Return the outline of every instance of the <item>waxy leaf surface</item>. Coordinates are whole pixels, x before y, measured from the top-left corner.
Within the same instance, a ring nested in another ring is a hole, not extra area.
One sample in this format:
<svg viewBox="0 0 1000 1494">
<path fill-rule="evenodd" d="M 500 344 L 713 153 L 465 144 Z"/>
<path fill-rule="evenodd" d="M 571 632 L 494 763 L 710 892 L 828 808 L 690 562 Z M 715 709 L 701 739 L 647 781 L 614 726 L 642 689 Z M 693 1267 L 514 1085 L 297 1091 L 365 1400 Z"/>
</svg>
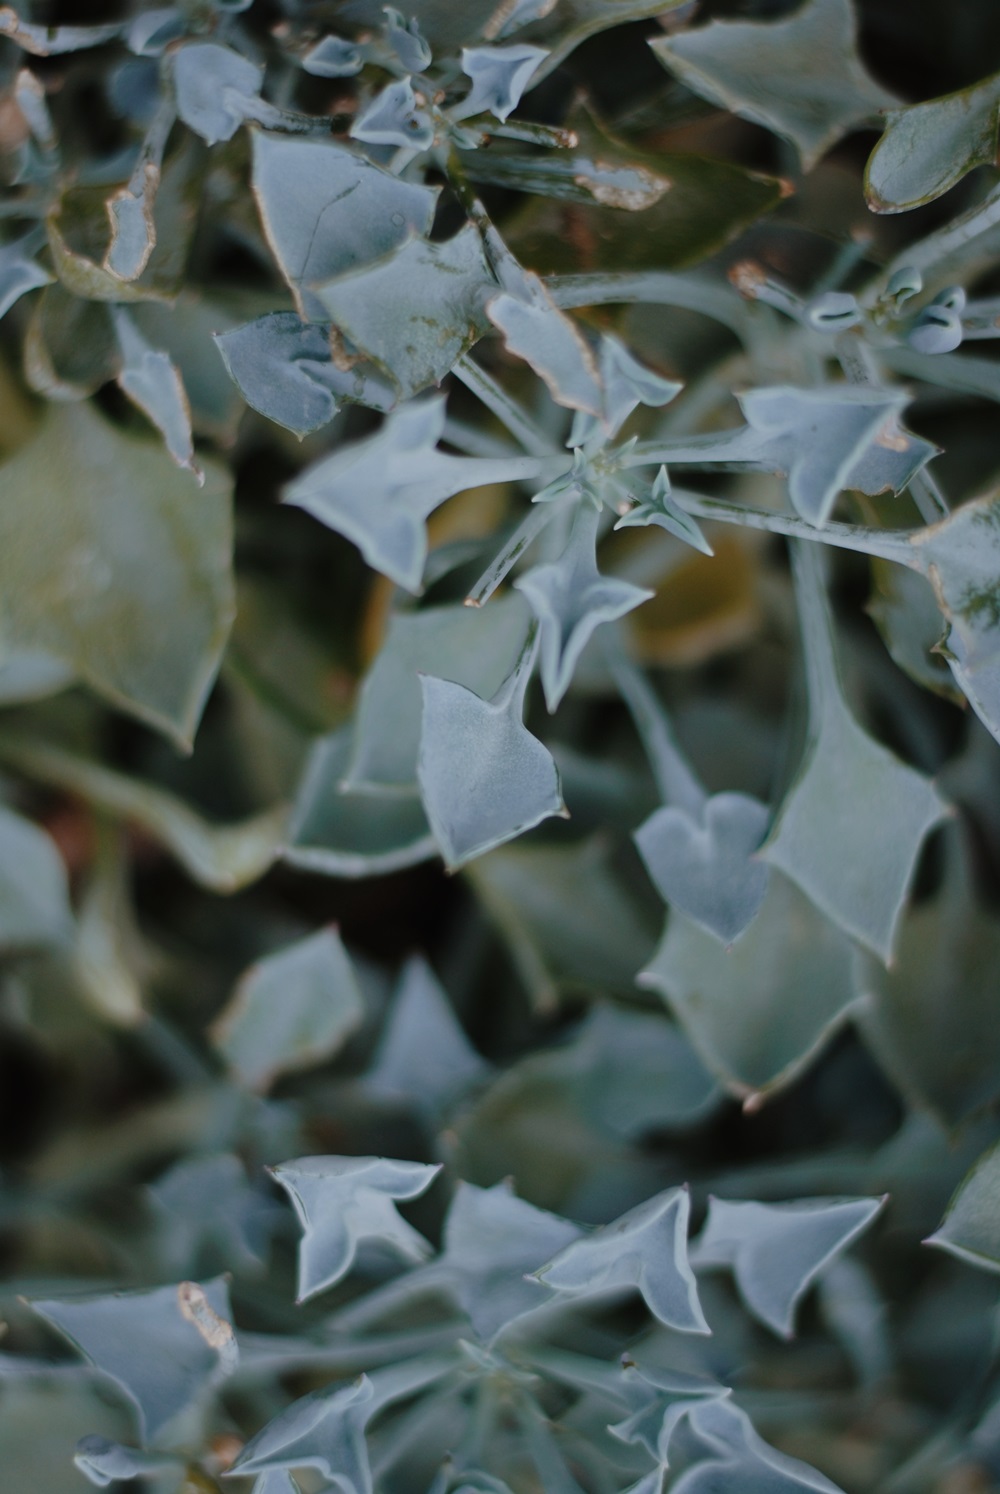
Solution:
<svg viewBox="0 0 1000 1494">
<path fill-rule="evenodd" d="M 1000 76 L 995 76 L 942 97 L 888 112 L 884 134 L 869 158 L 865 174 L 865 192 L 869 207 L 877 213 L 904 212 L 933 200 L 957 184 L 965 174 L 980 165 L 992 165 L 996 163 L 1000 117 Z"/>
<path fill-rule="evenodd" d="M 492 1072 L 490 1065 L 478 1054 L 469 1041 L 445 993 L 427 962 L 417 955 L 406 961 L 371 1067 L 366 1071 L 363 1083 L 366 1092 L 391 1101 L 403 1101 L 433 1119 L 453 1101 Z"/>
<path fill-rule="evenodd" d="M 1000 1147 L 993 1147 L 976 1164 L 949 1203 L 943 1222 L 926 1243 L 939 1247 L 966 1263 L 992 1271 L 1000 1271 Z"/>
</svg>

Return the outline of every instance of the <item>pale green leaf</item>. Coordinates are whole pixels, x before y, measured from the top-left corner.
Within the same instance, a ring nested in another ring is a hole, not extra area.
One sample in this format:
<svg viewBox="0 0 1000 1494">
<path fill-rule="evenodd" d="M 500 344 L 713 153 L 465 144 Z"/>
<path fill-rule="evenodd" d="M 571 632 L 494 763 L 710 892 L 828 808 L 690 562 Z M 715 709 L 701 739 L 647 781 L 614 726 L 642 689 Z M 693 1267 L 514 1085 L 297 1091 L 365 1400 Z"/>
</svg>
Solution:
<svg viewBox="0 0 1000 1494">
<path fill-rule="evenodd" d="M 51 837 L 27 819 L 0 804 L 0 949 L 9 950 L 63 943 L 70 938 L 73 927 L 65 866 Z"/>
<path fill-rule="evenodd" d="M 9 646 L 45 649 L 113 702 L 189 746 L 218 666 L 233 616 L 230 480 L 219 467 L 206 462 L 206 484 L 201 490 L 158 447 L 124 434 L 89 406 L 52 406 L 30 440 L 0 467 L 0 632 Z"/>
<path fill-rule="evenodd" d="M 213 1041 L 239 1079 L 250 1088 L 266 1089 L 280 1073 L 315 1066 L 338 1052 L 363 1018 L 364 1004 L 350 960 L 336 930 L 326 928 L 259 961 L 242 977 L 231 1001 L 212 1028 Z"/>
<path fill-rule="evenodd" d="M 996 163 L 1000 117 L 1000 74 L 945 96 L 887 112 L 884 134 L 869 158 L 865 174 L 865 195 L 870 209 L 881 214 L 908 211 L 941 196 L 978 165 L 992 165 Z"/>
</svg>

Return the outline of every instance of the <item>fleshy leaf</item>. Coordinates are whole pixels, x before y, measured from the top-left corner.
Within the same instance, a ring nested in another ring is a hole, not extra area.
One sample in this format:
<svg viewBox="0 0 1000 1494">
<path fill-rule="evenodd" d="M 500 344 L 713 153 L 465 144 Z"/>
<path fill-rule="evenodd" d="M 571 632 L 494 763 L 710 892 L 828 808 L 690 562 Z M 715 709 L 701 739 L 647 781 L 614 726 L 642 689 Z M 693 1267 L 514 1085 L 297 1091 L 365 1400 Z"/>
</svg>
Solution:
<svg viewBox="0 0 1000 1494">
<path fill-rule="evenodd" d="M 403 243 L 410 234 L 426 234 L 430 229 L 438 190 L 407 183 L 339 145 L 285 138 L 259 131 L 254 133 L 253 184 L 266 236 L 280 268 L 292 291 L 303 319 L 326 322 L 329 314 L 311 287 L 383 256 Z"/>
<path fill-rule="evenodd" d="M 299 1250 L 298 1300 L 302 1302 L 335 1284 L 350 1271 L 361 1242 L 377 1241 L 412 1263 L 422 1261 L 431 1250 L 425 1239 L 398 1215 L 392 1200 L 409 1200 L 425 1192 L 440 1170 L 438 1166 L 376 1158 L 305 1157 L 272 1169 L 276 1179 L 289 1195 L 304 1231 Z"/>
<path fill-rule="evenodd" d="M 752 858 L 762 841 L 771 816 L 768 807 L 750 796 L 738 793 L 721 793 L 706 799 L 699 817 L 685 808 L 669 805 L 656 810 L 635 833 L 635 840 L 652 879 L 666 902 L 727 945 L 734 943 L 751 923 L 765 900 L 768 884 L 768 868 Z"/>
<path fill-rule="evenodd" d="M 69 1339 L 96 1367 L 113 1379 L 135 1408 L 143 1442 L 155 1443 L 178 1415 L 205 1398 L 215 1384 L 235 1369 L 236 1349 L 226 1282 L 221 1277 L 202 1286 L 189 1282 L 146 1290 L 91 1298 L 32 1301 L 32 1309 Z"/>
<path fill-rule="evenodd" d="M 806 4 L 778 21 L 713 21 L 709 25 L 650 42 L 658 59 L 692 91 L 790 140 L 798 150 L 804 170 L 809 170 L 836 141 L 897 101 L 872 80 L 857 58 L 854 15 L 850 0 L 807 0 Z"/>
<path fill-rule="evenodd" d="M 486 297 L 496 291 L 496 283 L 486 259 L 479 230 L 471 223 L 443 244 L 412 237 L 385 259 L 314 288 L 335 326 L 356 349 L 376 362 L 405 399 L 442 379 L 489 327 L 483 308 Z"/>
<path fill-rule="evenodd" d="M 172 1267 L 194 1260 L 206 1246 L 217 1251 L 229 1267 L 258 1270 L 264 1261 L 270 1228 L 283 1211 L 277 1203 L 267 1199 L 249 1185 L 243 1163 L 230 1152 L 191 1157 L 176 1164 L 149 1186 L 149 1199 L 160 1227 L 158 1235 L 158 1255 Z"/>
<path fill-rule="evenodd" d="M 489 699 L 512 671 L 522 649 L 529 614 L 522 598 L 510 595 L 497 600 L 487 609 L 452 606 L 392 614 L 383 645 L 361 687 L 353 746 L 343 781 L 347 789 L 391 789 L 408 793 L 416 788 L 422 701 L 420 673 L 451 680 Z"/>
<path fill-rule="evenodd" d="M 677 911 L 670 914 L 664 937 L 650 965 L 638 977 L 639 984 L 656 990 L 666 999 L 708 1068 L 737 1096 L 745 1097 L 789 1083 L 814 1056 L 859 998 L 854 979 L 855 953 L 850 943 L 784 876 L 772 876 L 758 916 L 730 950 Z"/>
<path fill-rule="evenodd" d="M 509 1179 L 485 1190 L 460 1181 L 445 1222 L 442 1257 L 428 1269 L 449 1285 L 482 1341 L 490 1342 L 510 1323 L 552 1298 L 525 1274 L 536 1269 L 540 1259 L 550 1258 L 580 1236 L 580 1226 L 516 1197 Z"/>
<path fill-rule="evenodd" d="M 950 1201 L 942 1223 L 925 1243 L 939 1247 L 968 1264 L 992 1271 L 1000 1271 L 1000 1146 L 995 1146 L 980 1158 Z"/>
<path fill-rule="evenodd" d="M 540 625 L 541 674 L 548 711 L 554 712 L 569 687 L 577 661 L 598 625 L 621 618 L 654 594 L 650 591 L 599 573 L 595 554 L 600 511 L 585 499 L 579 505 L 565 550 L 555 562 L 533 567 L 514 583 L 527 599 Z"/>
<path fill-rule="evenodd" d="M 364 1091 L 382 1099 L 405 1102 L 432 1119 L 491 1072 L 491 1066 L 480 1057 L 467 1038 L 441 986 L 426 960 L 414 955 L 404 967 L 371 1067 L 364 1073 Z"/>
<path fill-rule="evenodd" d="M 353 751 L 353 733 L 348 727 L 319 740 L 312 750 L 301 782 L 289 832 L 289 840 L 282 853 L 291 864 L 328 875 L 354 878 L 386 874 L 430 859 L 438 853 L 417 789 L 407 792 L 397 789 L 381 790 L 368 786 L 357 792 L 342 783 Z"/>
<path fill-rule="evenodd" d="M 606 333 L 601 337 L 600 356 L 600 373 L 604 396 L 603 421 L 612 436 L 617 433 L 626 418 L 640 403 L 650 408 L 659 408 L 671 402 L 680 392 L 683 387 L 681 383 L 664 378 L 642 364 L 618 338 Z"/>
<path fill-rule="evenodd" d="M 528 457 L 498 458 L 457 457 L 439 451 L 435 446 L 444 429 L 445 399 L 437 397 L 409 405 L 390 415 L 375 435 L 338 449 L 300 475 L 284 490 L 284 501 L 304 509 L 357 544 L 368 563 L 413 593 L 420 589 L 427 552 L 426 517 L 446 499 L 469 488 L 530 477 L 539 471 L 539 461 Z"/>
<path fill-rule="evenodd" d="M 180 373 L 166 352 L 150 347 L 124 308 L 116 307 L 112 313 L 122 359 L 117 381 L 123 392 L 150 420 L 162 434 L 168 451 L 177 464 L 200 475 L 195 466 L 190 408 Z"/>
<path fill-rule="evenodd" d="M 781 1337 L 792 1338 L 797 1304 L 822 1271 L 868 1227 L 884 1203 L 884 1199 L 835 1199 L 821 1198 L 774 1204 L 726 1201 L 711 1197 L 708 1219 L 690 1254 L 695 1267 L 732 1267 L 742 1301 L 757 1318 Z"/>
<path fill-rule="evenodd" d="M 109 700 L 189 746 L 228 634 L 233 613 L 230 482 L 221 469 L 206 462 L 206 484 L 200 491 L 159 447 L 124 434 L 87 405 L 51 405 L 32 438 L 0 467 L 0 581 L 3 634 L 10 645 L 41 648 L 62 660 Z M 65 493 L 73 493 L 72 509 L 66 509 Z"/>
<path fill-rule="evenodd" d="M 403 68 L 410 73 L 419 73 L 428 67 L 433 59 L 432 51 L 422 32 L 416 15 L 405 16 L 398 10 L 390 6 L 383 6 L 384 27 L 387 40 Z"/>
<path fill-rule="evenodd" d="M 53 277 L 32 258 L 32 251 L 38 247 L 37 235 L 29 234 L 20 239 L 3 245 L 0 249 L 0 316 L 1 318 L 20 297 L 34 289 L 50 284 Z"/>
<path fill-rule="evenodd" d="M 315 43 L 300 60 L 300 66 L 309 74 L 325 78 L 355 76 L 364 67 L 364 57 L 360 47 L 336 35 L 328 34 Z"/>
<path fill-rule="evenodd" d="M 246 117 L 246 105 L 252 109 L 260 92 L 263 73 L 262 69 L 230 49 L 212 42 L 201 42 L 185 45 L 172 54 L 172 70 L 177 109 L 180 118 L 208 144 L 213 145 L 231 139 Z"/>
<path fill-rule="evenodd" d="M 556 404 L 601 416 L 603 409 L 603 392 L 592 353 L 571 319 L 558 309 L 538 277 L 517 267 L 501 278 L 510 281 L 510 286 L 487 303 L 486 310 L 489 319 L 503 335 L 508 351 L 526 361 L 543 380 Z"/>
<path fill-rule="evenodd" d="M 27 819 L 0 804 L 0 949 L 9 950 L 63 942 L 71 935 L 72 925 L 66 869 L 50 836 Z"/>
<path fill-rule="evenodd" d="M 643 497 L 616 522 L 615 529 L 634 527 L 645 527 L 651 524 L 657 525 L 708 557 L 715 554 L 698 525 L 671 497 L 669 480 L 666 467 L 662 465 L 646 497 Z"/>
<path fill-rule="evenodd" d="M 938 198 L 977 166 L 996 164 L 1000 115 L 1000 74 L 944 96 L 887 113 L 884 134 L 870 155 L 865 174 L 865 194 L 870 209 L 881 214 L 906 211 Z"/>
<path fill-rule="evenodd" d="M 991 494 L 961 506 L 952 515 L 910 536 L 917 564 L 933 585 L 939 607 L 951 626 L 943 650 L 958 685 L 990 732 L 1000 741 L 1000 587 L 997 580 L 1000 561 L 1000 496 Z"/>
<path fill-rule="evenodd" d="M 227 369 L 247 403 L 262 414 L 301 437 L 328 424 L 343 403 L 359 403 L 384 412 L 394 406 L 397 393 L 378 371 L 360 361 L 345 371 L 332 362 L 327 329 L 319 324 L 304 322 L 293 312 L 274 312 L 224 333 L 215 334 L 214 338 Z"/>
<path fill-rule="evenodd" d="M 277 1075 L 294 1069 L 311 1067 L 336 1054 L 363 1017 L 364 1005 L 348 955 L 335 929 L 326 929 L 296 942 L 258 962 L 243 976 L 232 999 L 213 1027 L 213 1041 L 242 1082 L 251 1088 L 266 1089 Z"/>
<path fill-rule="evenodd" d="M 803 1489 L 819 1494 L 841 1494 L 839 1488 L 813 1467 L 774 1448 L 760 1439 L 746 1413 L 728 1398 L 702 1398 L 692 1404 L 688 1414 L 689 1426 L 710 1453 L 709 1458 L 693 1463 L 672 1486 L 672 1494 L 719 1494 L 730 1489 L 765 1494 L 790 1494 Z"/>
<path fill-rule="evenodd" d="M 651 1313 L 664 1325 L 682 1332 L 710 1333 L 699 1303 L 696 1284 L 688 1261 L 687 1236 L 690 1202 L 686 1189 L 667 1189 L 614 1221 L 570 1244 L 534 1274 L 545 1286 L 580 1297 L 630 1287 L 639 1291 Z"/>
<path fill-rule="evenodd" d="M 452 1356 L 423 1356 L 363 1376 L 349 1385 L 335 1383 L 293 1402 L 247 1443 L 227 1473 L 241 1475 L 293 1468 L 314 1468 L 346 1494 L 372 1494 L 372 1479 L 365 1437 L 366 1424 L 386 1405 L 420 1391 L 450 1371 L 454 1363 Z"/>
<path fill-rule="evenodd" d="M 451 870 L 534 827 L 547 817 L 566 814 L 558 770 L 548 749 L 523 726 L 524 699 L 536 652 L 533 629 L 514 670 L 492 698 L 486 701 L 462 685 L 422 675 L 423 709 L 418 779 L 426 812 L 447 867 Z"/>
<path fill-rule="evenodd" d="M 804 540 L 793 543 L 792 560 L 805 650 L 809 696 L 809 737 L 801 769 L 781 807 L 761 855 L 795 881 L 827 916 L 889 964 L 896 930 L 920 849 L 927 832 L 949 811 L 929 780 L 908 766 L 862 731 L 849 711 L 839 683 L 821 554 Z"/>
<path fill-rule="evenodd" d="M 369 144 L 391 145 L 418 150 L 427 149 L 434 141 L 434 124 L 430 115 L 419 106 L 409 77 L 391 83 L 381 90 L 355 120 L 350 131 L 351 137 Z"/>
<path fill-rule="evenodd" d="M 77 1445 L 73 1462 L 91 1483 L 99 1487 L 105 1487 L 119 1480 L 128 1481 L 138 1478 L 155 1477 L 159 1474 L 175 1472 L 182 1473 L 184 1463 L 168 1454 L 150 1453 L 112 1441 L 100 1435 L 92 1434 L 82 1438 Z"/>
<path fill-rule="evenodd" d="M 504 47 L 480 47 L 463 49 L 461 56 L 462 71 L 472 80 L 472 86 L 460 109 L 463 116 L 489 111 L 502 121 L 516 108 L 533 75 L 548 54 L 545 49 L 523 44 L 515 44 Z"/>
</svg>

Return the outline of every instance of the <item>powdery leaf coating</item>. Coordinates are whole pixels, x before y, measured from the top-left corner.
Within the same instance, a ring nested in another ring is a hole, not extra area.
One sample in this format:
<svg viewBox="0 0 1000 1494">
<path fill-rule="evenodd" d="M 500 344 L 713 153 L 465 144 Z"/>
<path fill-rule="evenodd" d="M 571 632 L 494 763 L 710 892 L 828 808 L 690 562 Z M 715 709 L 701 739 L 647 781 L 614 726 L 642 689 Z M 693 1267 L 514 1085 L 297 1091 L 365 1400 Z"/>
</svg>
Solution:
<svg viewBox="0 0 1000 1494">
<path fill-rule="evenodd" d="M 752 858 L 765 834 L 770 817 L 769 807 L 748 795 L 724 792 L 706 800 L 699 820 L 685 809 L 667 805 L 653 812 L 633 836 L 653 880 L 665 901 L 678 909 L 725 944 L 731 945 L 745 931 L 761 907 L 768 887 L 768 868 Z"/>
<path fill-rule="evenodd" d="M 363 1019 L 364 1004 L 351 963 L 336 929 L 324 929 L 287 947 L 253 965 L 242 978 L 231 1001 L 212 1029 L 213 1042 L 242 1082 L 253 1089 L 266 1089 L 280 1073 L 316 1065 L 336 1053 Z"/>
<path fill-rule="evenodd" d="M 235 1347 L 227 1285 L 222 1277 L 200 1286 L 189 1282 L 146 1290 L 76 1300 L 58 1299 L 31 1302 L 32 1309 L 71 1341 L 100 1370 L 110 1377 L 134 1406 L 142 1441 L 155 1442 L 180 1414 L 205 1398 L 215 1384 L 235 1368 Z"/>
<path fill-rule="evenodd" d="M 461 357 L 490 327 L 483 308 L 487 297 L 496 291 L 496 282 L 486 258 L 479 229 L 469 223 L 451 239 L 439 244 L 413 236 L 386 258 L 337 279 L 316 285 L 315 291 L 333 323 L 355 349 L 376 362 L 404 399 L 442 380 Z"/>
<path fill-rule="evenodd" d="M 796 882 L 823 912 L 887 963 L 921 846 L 929 830 L 946 816 L 949 809 L 929 781 L 872 739 L 857 725 L 843 698 L 837 672 L 821 557 L 815 547 L 797 540 L 792 557 L 806 654 L 810 704 L 809 739 L 801 769 L 779 810 L 761 856 Z"/>
<path fill-rule="evenodd" d="M 699 1303 L 696 1284 L 688 1260 L 687 1239 L 690 1199 L 686 1189 L 670 1189 L 639 1205 L 615 1221 L 573 1242 L 534 1274 L 545 1286 L 580 1297 L 627 1288 L 638 1289 L 651 1313 L 664 1325 L 686 1333 L 710 1333 Z"/>
<path fill-rule="evenodd" d="M 637 502 L 615 524 L 615 529 L 634 527 L 645 527 L 651 524 L 657 525 L 703 554 L 711 557 L 714 553 L 699 526 L 671 497 L 669 480 L 666 467 L 662 465 L 647 494 L 639 497 Z"/>
<path fill-rule="evenodd" d="M 35 235 L 29 234 L 18 240 L 0 246 L 0 318 L 25 294 L 51 283 L 53 277 L 32 258 L 32 250 L 37 247 Z"/>
<path fill-rule="evenodd" d="M 379 1098 L 406 1103 L 431 1118 L 492 1072 L 492 1066 L 480 1057 L 467 1038 L 444 991 L 427 961 L 415 955 L 404 966 L 371 1067 L 366 1072 L 362 1083 L 366 1092 Z"/>
<path fill-rule="evenodd" d="M 461 53 L 462 70 L 472 81 L 472 87 L 462 105 L 462 114 L 474 114 L 489 111 L 502 121 L 516 108 L 533 75 L 548 55 L 546 49 L 524 44 L 466 48 Z"/>
<path fill-rule="evenodd" d="M 434 141 L 434 125 L 431 116 L 420 107 L 409 78 L 393 81 L 380 91 L 355 120 L 350 131 L 351 137 L 366 143 L 381 145 L 390 145 L 417 150 L 427 149 Z"/>
<path fill-rule="evenodd" d="M 714 21 L 706 26 L 650 42 L 658 59 L 692 91 L 790 140 L 798 150 L 804 170 L 809 171 L 837 140 L 898 101 L 870 77 L 857 58 L 854 14 L 850 0 L 809 0 L 788 17 L 772 22 Z"/>
<path fill-rule="evenodd" d="M 1000 1271 L 1000 1147 L 995 1146 L 982 1156 L 960 1186 L 948 1206 L 943 1222 L 925 1243 L 941 1248 L 964 1262 L 991 1271 Z"/>
<path fill-rule="evenodd" d="M 789 1494 L 804 1489 L 819 1494 L 842 1494 L 839 1488 L 813 1467 L 776 1449 L 760 1439 L 746 1413 L 727 1398 L 712 1398 L 694 1402 L 688 1415 L 689 1426 L 710 1456 L 691 1465 L 672 1486 L 672 1494 L 718 1494 L 724 1490 L 737 1490 L 762 1494 Z"/>
<path fill-rule="evenodd" d="M 449 869 L 453 869 L 526 831 L 553 815 L 566 817 L 558 769 L 548 749 L 523 726 L 524 698 L 534 657 L 534 643 L 528 643 L 512 675 L 488 701 L 463 686 L 428 676 L 422 676 L 423 710 L 418 776 L 427 817 Z"/>
<path fill-rule="evenodd" d="M 793 1337 L 796 1307 L 816 1278 L 870 1225 L 886 1199 L 812 1199 L 786 1203 L 732 1202 L 711 1198 L 707 1223 L 692 1247 L 691 1257 L 695 1267 L 732 1267 L 742 1301 L 757 1318 L 781 1337 Z"/>
<path fill-rule="evenodd" d="M 263 70 L 227 47 L 208 42 L 185 45 L 172 54 L 172 69 L 177 109 L 180 118 L 208 144 L 213 145 L 231 139 L 246 117 L 245 105 L 253 106 L 260 92 Z"/>
<path fill-rule="evenodd" d="M 426 234 L 431 226 L 438 190 L 406 183 L 360 156 L 336 144 L 290 138 L 254 131 L 253 184 L 266 237 L 305 321 L 328 321 L 328 313 L 312 287 L 356 267 L 376 260 L 400 245 L 411 234 Z"/>
<path fill-rule="evenodd" d="M 589 347 L 571 319 L 556 306 L 538 276 L 511 264 L 501 275 L 505 289 L 486 304 L 488 318 L 502 334 L 508 351 L 521 358 L 543 379 L 554 401 L 563 406 L 601 416 L 604 399 L 596 364 Z"/>
<path fill-rule="evenodd" d="M 302 1302 L 335 1284 L 350 1270 L 361 1242 L 379 1241 L 410 1262 L 421 1262 L 431 1250 L 425 1239 L 399 1216 L 392 1201 L 416 1198 L 427 1189 L 440 1170 L 439 1166 L 377 1158 L 305 1157 L 272 1169 L 275 1179 L 288 1193 L 304 1231 L 299 1250 L 298 1300 Z"/>
<path fill-rule="evenodd" d="M 29 820 L 0 804 L 0 949 L 6 951 L 62 943 L 70 938 L 73 925 L 66 869 L 52 838 Z"/>
<path fill-rule="evenodd" d="M 669 915 L 665 935 L 650 965 L 637 977 L 639 985 L 656 990 L 668 1003 L 706 1065 L 735 1095 L 743 1098 L 782 1087 L 800 1073 L 843 1022 L 859 996 L 855 981 L 855 952 L 849 940 L 784 876 L 772 876 L 760 913 L 730 950 L 676 910 Z"/>
<path fill-rule="evenodd" d="M 342 404 L 357 403 L 385 412 L 396 403 L 396 391 L 378 370 L 360 360 L 345 371 L 332 362 L 327 327 L 316 323 L 304 322 L 293 312 L 275 312 L 213 337 L 229 373 L 246 402 L 263 415 L 302 437 L 330 422 Z"/>
<path fill-rule="evenodd" d="M 865 174 L 865 194 L 870 209 L 881 214 L 907 211 L 938 198 L 978 165 L 996 164 L 1000 118 L 1000 75 L 996 75 L 950 94 L 887 113 L 884 134 L 869 157 Z"/>
<path fill-rule="evenodd" d="M 227 1263 L 252 1270 L 262 1265 L 267 1247 L 270 1225 L 280 1212 L 280 1206 L 249 1185 L 243 1162 L 230 1152 L 188 1157 L 172 1167 L 149 1187 L 149 1199 L 161 1225 L 159 1254 L 180 1267 L 197 1255 L 204 1242 L 218 1248 Z"/>
<path fill-rule="evenodd" d="M 466 489 L 532 476 L 539 470 L 538 460 L 530 457 L 492 458 L 456 457 L 437 450 L 436 444 L 444 429 L 445 399 L 438 397 L 405 406 L 389 415 L 381 429 L 366 439 L 341 447 L 302 473 L 284 490 L 284 501 L 304 509 L 357 544 L 368 563 L 411 592 L 420 591 L 427 551 L 426 517 L 446 499 Z"/>
<path fill-rule="evenodd" d="M 568 689 L 579 657 L 597 627 L 625 615 L 653 595 L 651 591 L 599 573 L 595 554 L 600 511 L 586 499 L 580 503 L 566 548 L 557 561 L 533 567 L 513 584 L 527 599 L 540 625 L 541 676 L 548 710 L 554 712 Z"/>
<path fill-rule="evenodd" d="M 11 645 L 43 649 L 63 661 L 104 696 L 188 747 L 217 668 L 233 617 L 231 480 L 218 466 L 205 462 L 206 484 L 201 490 L 160 448 L 121 432 L 87 404 L 50 405 L 32 438 L 0 467 L 0 613 L 4 638 Z"/>
</svg>

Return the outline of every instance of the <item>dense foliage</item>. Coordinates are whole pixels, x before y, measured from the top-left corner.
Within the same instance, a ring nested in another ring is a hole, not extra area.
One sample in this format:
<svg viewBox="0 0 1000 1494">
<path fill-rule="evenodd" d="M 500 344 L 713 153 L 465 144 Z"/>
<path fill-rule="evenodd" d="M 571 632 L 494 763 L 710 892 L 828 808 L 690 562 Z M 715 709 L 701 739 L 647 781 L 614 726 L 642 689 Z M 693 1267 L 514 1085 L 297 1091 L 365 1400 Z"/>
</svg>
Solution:
<svg viewBox="0 0 1000 1494">
<path fill-rule="evenodd" d="M 885 1490 L 885 1494 L 974 1494 L 1000 1487 L 1000 1022 L 1000 490 L 993 432 L 1000 393 L 1000 72 L 1000 15 L 989 5 L 837 0 L 414 0 L 400 11 L 374 0 L 27 0 L 0 13 L 0 1075 L 0 1466 L 12 1489 L 51 1494 L 117 1484 L 161 1494 L 634 1494 Z"/>
</svg>

